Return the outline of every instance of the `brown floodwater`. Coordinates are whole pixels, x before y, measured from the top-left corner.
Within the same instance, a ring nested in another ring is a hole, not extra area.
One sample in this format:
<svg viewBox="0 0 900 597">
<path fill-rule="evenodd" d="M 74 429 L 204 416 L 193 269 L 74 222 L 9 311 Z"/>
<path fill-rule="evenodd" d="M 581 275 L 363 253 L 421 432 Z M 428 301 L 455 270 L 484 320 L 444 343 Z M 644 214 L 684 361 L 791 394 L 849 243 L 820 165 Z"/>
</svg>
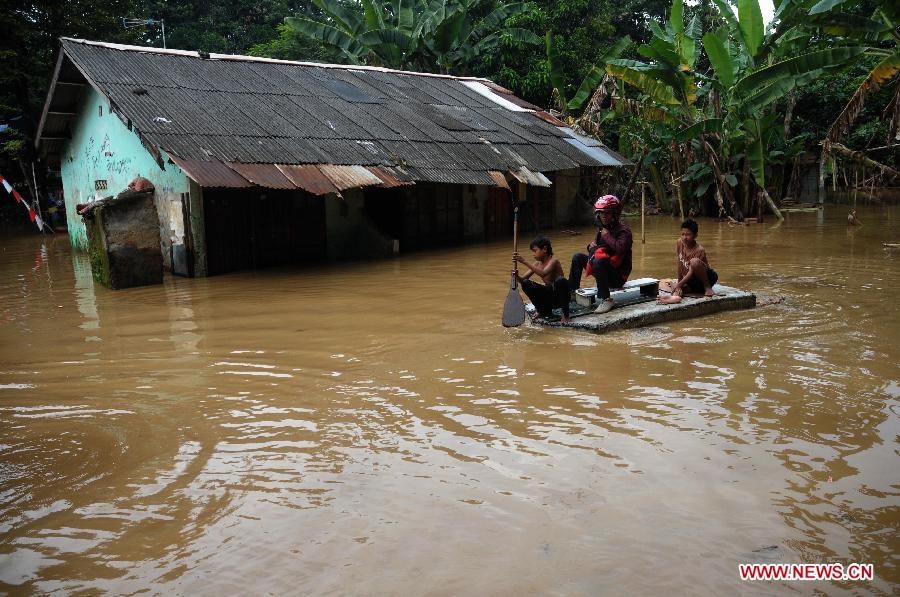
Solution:
<svg viewBox="0 0 900 597">
<path fill-rule="evenodd" d="M 900 285 L 900 251 L 882 248 L 882 241 L 900 241 L 900 206 L 860 208 L 863 228 L 847 229 L 845 208 L 829 207 L 825 216 L 792 213 L 786 223 L 738 227 L 702 220 L 700 237 L 724 283 L 785 299 L 769 306 L 600 336 L 572 330 L 500 327 L 500 313 L 508 288 L 508 241 L 309 269 L 278 269 L 200 279 L 167 278 L 162 286 L 112 292 L 92 282 L 86 256 L 72 253 L 65 237 L 4 237 L 0 254 L 0 592 L 224 593 L 571 595 L 619 594 L 840 593 L 896 594 L 900 588 L 900 323 L 896 299 Z M 741 583 L 739 562 L 864 562 L 875 566 L 874 582 Z M 635 275 L 672 276 L 678 222 L 666 216 L 648 218 L 647 244 L 635 244 Z M 590 239 L 587 228 L 579 235 L 553 234 L 557 254 L 564 262 Z"/>
</svg>

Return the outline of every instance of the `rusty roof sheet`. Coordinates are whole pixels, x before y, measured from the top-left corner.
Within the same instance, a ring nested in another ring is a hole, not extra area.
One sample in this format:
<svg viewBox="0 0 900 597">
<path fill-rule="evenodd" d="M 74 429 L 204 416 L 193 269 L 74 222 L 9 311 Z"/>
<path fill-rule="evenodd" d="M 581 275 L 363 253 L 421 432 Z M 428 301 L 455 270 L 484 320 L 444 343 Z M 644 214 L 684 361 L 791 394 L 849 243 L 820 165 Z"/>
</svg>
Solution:
<svg viewBox="0 0 900 597">
<path fill-rule="evenodd" d="M 340 191 L 352 188 L 377 185 L 382 184 L 382 180 L 363 166 L 350 166 L 332 165 L 319 165 L 320 170 L 333 184 Z"/>
<path fill-rule="evenodd" d="M 503 188 L 510 191 L 510 187 L 506 178 L 504 174 L 498 171 L 489 171 L 489 174 L 495 182 L 497 187 Z"/>
<path fill-rule="evenodd" d="M 543 110 L 539 110 L 534 112 L 534 116 L 535 116 L 557 127 L 563 127 L 567 126 L 565 123 L 548 112 Z"/>
<path fill-rule="evenodd" d="M 389 168 L 370 167 L 367 169 L 382 181 L 381 187 L 386 188 L 394 188 L 402 186 L 409 186 L 415 183 L 411 180 L 405 180 Z"/>
<path fill-rule="evenodd" d="M 297 187 L 315 195 L 323 195 L 331 193 L 339 194 L 339 190 L 321 171 L 318 166 L 312 165 L 289 165 L 279 164 L 275 167 Z"/>
<path fill-rule="evenodd" d="M 289 179 L 285 177 L 277 167 L 273 164 L 251 164 L 235 162 L 226 162 L 227 166 L 254 184 L 263 187 L 275 189 L 295 189 L 296 187 Z"/>
<path fill-rule="evenodd" d="M 220 161 L 207 161 L 181 158 L 170 154 L 169 159 L 192 179 L 203 187 L 236 188 L 245 188 L 254 186 L 253 184 Z"/>
</svg>

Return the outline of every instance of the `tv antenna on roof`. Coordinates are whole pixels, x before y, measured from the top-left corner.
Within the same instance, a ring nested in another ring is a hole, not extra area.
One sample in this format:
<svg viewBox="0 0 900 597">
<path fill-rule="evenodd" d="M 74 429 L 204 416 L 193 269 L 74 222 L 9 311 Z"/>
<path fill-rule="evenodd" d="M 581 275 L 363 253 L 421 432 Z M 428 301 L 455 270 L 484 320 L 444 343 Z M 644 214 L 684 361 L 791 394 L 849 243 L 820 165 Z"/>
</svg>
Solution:
<svg viewBox="0 0 900 597">
<path fill-rule="evenodd" d="M 122 20 L 123 27 L 127 29 L 144 26 L 155 25 L 160 25 L 163 44 L 163 48 L 166 49 L 166 43 L 164 19 L 144 18 L 146 19 L 127 18 L 123 17 Z"/>
</svg>

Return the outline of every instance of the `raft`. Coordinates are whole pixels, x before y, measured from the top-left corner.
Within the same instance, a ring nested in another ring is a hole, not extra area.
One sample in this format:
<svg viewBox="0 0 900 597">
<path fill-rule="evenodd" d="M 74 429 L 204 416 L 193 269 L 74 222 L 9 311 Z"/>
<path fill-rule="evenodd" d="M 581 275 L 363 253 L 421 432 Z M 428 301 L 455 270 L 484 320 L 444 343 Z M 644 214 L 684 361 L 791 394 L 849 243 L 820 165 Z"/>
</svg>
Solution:
<svg viewBox="0 0 900 597">
<path fill-rule="evenodd" d="M 600 334 L 618 330 L 642 327 L 679 320 L 699 317 L 724 311 L 754 308 L 756 304 L 756 294 L 720 284 L 716 284 L 713 288 L 715 295 L 711 297 L 686 294 L 681 303 L 669 305 L 659 303 L 652 297 L 641 296 L 637 289 L 626 293 L 616 293 L 615 298 L 619 306 L 604 314 L 593 314 L 593 308 L 580 305 L 573 301 L 570 306 L 571 322 L 563 324 L 559 321 L 560 311 L 555 309 L 553 318 L 533 320 L 536 313 L 532 304 L 526 305 L 526 311 L 532 318 L 534 324 L 547 327 L 560 327 L 578 329 Z"/>
</svg>

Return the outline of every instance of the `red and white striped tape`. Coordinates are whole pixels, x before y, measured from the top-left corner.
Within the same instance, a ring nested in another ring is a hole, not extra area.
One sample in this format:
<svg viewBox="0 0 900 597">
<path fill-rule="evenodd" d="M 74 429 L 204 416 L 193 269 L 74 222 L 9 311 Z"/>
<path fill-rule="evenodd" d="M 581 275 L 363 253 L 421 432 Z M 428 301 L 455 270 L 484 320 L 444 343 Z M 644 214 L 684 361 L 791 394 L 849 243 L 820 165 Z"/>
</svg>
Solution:
<svg viewBox="0 0 900 597">
<path fill-rule="evenodd" d="M 29 202 L 24 200 L 18 192 L 5 178 L 0 175 L 0 182 L 6 190 L 9 193 L 14 197 L 16 201 L 20 203 L 28 210 L 30 221 L 36 224 L 39 230 L 43 231 L 44 224 L 39 213 L 36 212 L 34 208 Z"/>
</svg>

